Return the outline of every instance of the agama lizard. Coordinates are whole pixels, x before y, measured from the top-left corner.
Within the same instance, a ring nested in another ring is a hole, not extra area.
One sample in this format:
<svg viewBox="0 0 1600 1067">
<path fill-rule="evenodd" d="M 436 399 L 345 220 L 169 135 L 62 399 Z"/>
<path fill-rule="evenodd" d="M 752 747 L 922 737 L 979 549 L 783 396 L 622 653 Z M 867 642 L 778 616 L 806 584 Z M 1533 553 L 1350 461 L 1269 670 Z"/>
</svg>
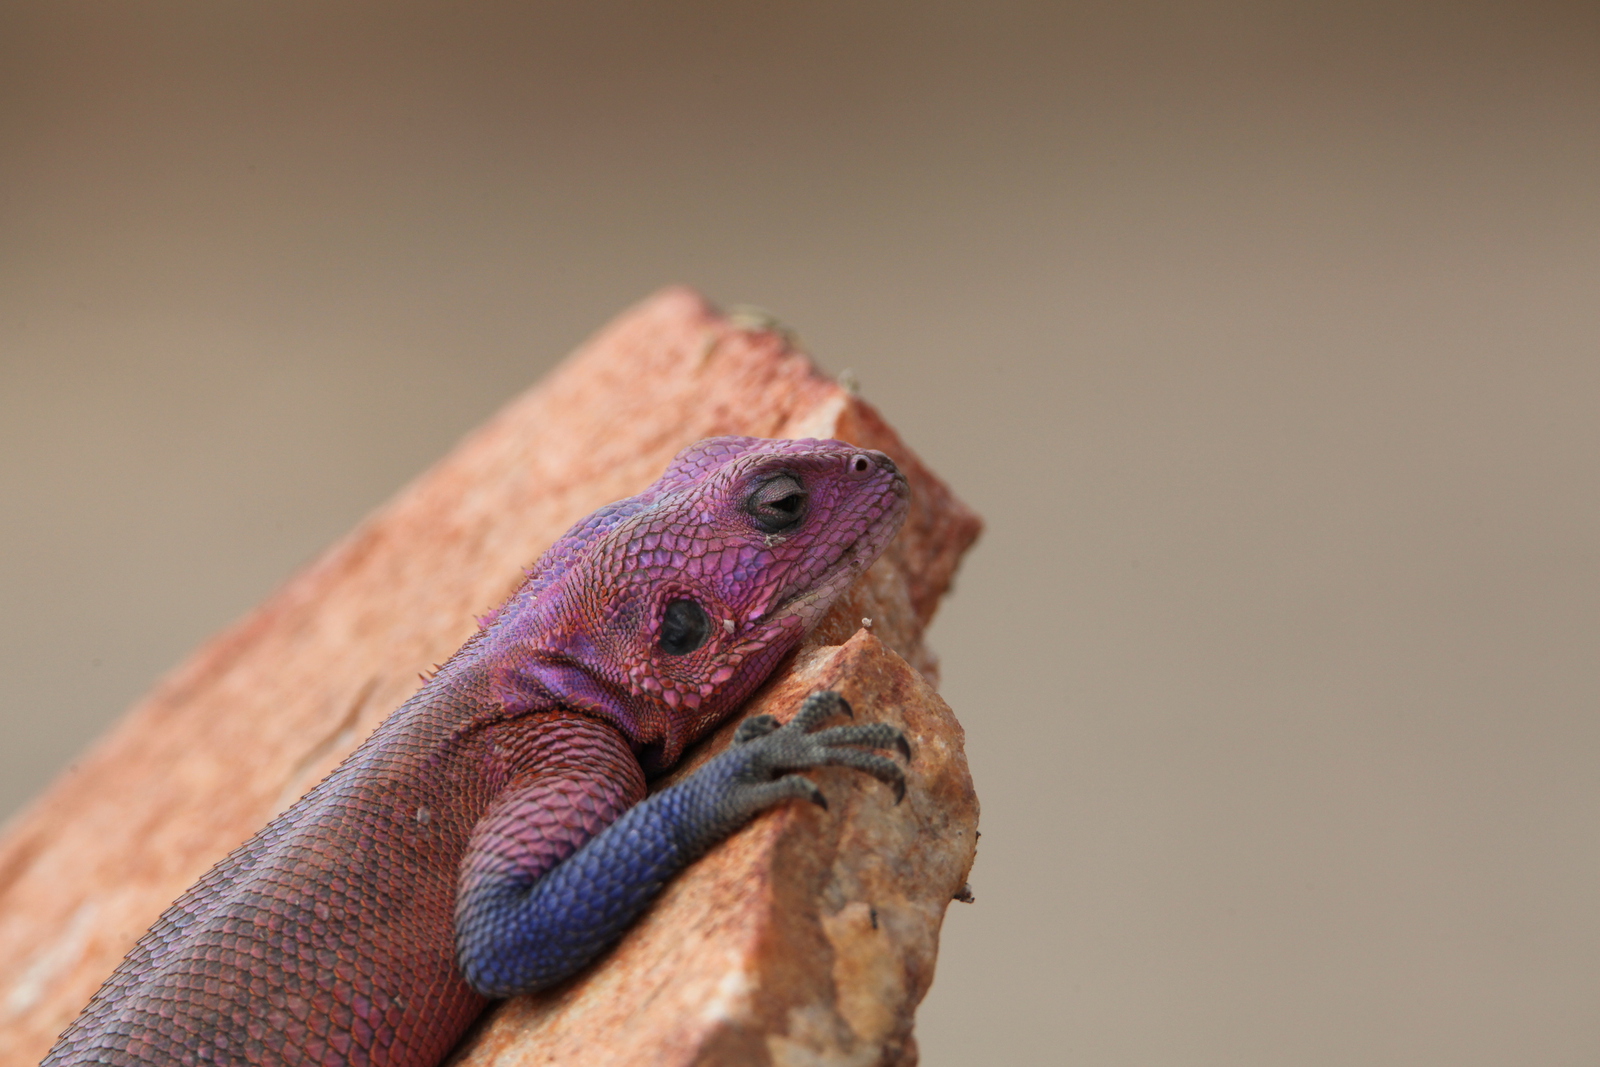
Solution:
<svg viewBox="0 0 1600 1067">
<path fill-rule="evenodd" d="M 834 441 L 781 441 L 728 437 L 705 440 L 679 454 L 654 486 L 582 519 L 539 559 L 519 589 L 446 664 L 319 785 L 206 874 L 159 918 L 55 1045 L 44 1065 L 347 1065 L 434 1067 L 493 998 L 546 987 L 578 972 L 617 939 L 671 876 L 764 809 L 794 798 L 827 805 L 817 785 L 796 771 L 828 764 L 856 768 L 904 791 L 900 765 L 871 749 L 910 750 L 899 730 L 878 722 L 817 728 L 849 707 L 834 693 L 813 694 L 787 726 L 764 715 L 741 724 L 732 745 L 685 779 L 646 798 L 646 781 L 738 708 L 891 540 L 907 512 L 908 484 L 886 455 Z"/>
</svg>

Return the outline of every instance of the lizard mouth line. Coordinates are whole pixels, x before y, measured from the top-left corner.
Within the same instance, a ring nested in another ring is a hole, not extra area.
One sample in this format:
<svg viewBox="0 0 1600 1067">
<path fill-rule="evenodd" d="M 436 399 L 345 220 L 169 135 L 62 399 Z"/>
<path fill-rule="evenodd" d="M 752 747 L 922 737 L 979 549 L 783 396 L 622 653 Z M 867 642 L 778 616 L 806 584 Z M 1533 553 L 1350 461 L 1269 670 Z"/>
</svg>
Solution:
<svg viewBox="0 0 1600 1067">
<path fill-rule="evenodd" d="M 799 614 L 809 605 L 832 599 L 868 569 L 886 543 L 875 536 L 884 532 L 884 526 L 866 531 L 849 544 L 832 563 L 800 592 L 785 596 L 776 606 L 761 617 L 759 624 L 765 624 L 784 617 Z"/>
</svg>

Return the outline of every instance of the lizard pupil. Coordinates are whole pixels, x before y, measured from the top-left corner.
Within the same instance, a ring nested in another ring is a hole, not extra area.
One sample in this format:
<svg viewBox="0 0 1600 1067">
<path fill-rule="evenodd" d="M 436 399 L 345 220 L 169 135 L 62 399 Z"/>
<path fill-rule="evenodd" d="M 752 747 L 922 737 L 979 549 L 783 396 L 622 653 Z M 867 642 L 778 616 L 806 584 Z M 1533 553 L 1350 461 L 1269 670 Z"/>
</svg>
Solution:
<svg viewBox="0 0 1600 1067">
<path fill-rule="evenodd" d="M 680 598 L 668 604 L 663 615 L 658 646 L 665 653 L 676 656 L 688 654 L 703 646 L 711 634 L 711 620 L 703 608 L 694 601 Z"/>
</svg>

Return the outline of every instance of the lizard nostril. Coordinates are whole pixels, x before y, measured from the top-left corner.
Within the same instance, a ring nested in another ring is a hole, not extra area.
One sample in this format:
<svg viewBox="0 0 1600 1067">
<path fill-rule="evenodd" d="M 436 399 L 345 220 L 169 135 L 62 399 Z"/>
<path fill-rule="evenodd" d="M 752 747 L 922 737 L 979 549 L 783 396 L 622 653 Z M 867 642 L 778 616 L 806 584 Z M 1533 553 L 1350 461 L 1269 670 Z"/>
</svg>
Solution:
<svg viewBox="0 0 1600 1067">
<path fill-rule="evenodd" d="M 856 477 L 862 477 L 870 473 L 874 466 L 872 458 L 865 454 L 858 453 L 851 457 L 848 467 L 849 472 Z"/>
</svg>

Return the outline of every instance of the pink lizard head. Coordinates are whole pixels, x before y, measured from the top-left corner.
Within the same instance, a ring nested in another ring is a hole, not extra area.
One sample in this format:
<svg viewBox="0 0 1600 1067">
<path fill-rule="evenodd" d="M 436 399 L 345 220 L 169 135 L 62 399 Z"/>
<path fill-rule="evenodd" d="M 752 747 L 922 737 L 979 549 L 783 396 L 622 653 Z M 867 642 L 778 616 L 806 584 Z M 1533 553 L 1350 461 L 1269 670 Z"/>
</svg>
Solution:
<svg viewBox="0 0 1600 1067">
<path fill-rule="evenodd" d="M 511 712 L 562 705 L 613 722 L 658 766 L 674 763 L 683 748 L 734 710 L 886 547 L 906 517 L 909 485 L 887 455 L 836 441 L 725 437 L 703 440 L 678 455 L 658 482 L 637 496 L 603 508 L 574 527 L 543 556 L 522 588 L 489 622 L 483 646 L 497 695 Z"/>
</svg>

